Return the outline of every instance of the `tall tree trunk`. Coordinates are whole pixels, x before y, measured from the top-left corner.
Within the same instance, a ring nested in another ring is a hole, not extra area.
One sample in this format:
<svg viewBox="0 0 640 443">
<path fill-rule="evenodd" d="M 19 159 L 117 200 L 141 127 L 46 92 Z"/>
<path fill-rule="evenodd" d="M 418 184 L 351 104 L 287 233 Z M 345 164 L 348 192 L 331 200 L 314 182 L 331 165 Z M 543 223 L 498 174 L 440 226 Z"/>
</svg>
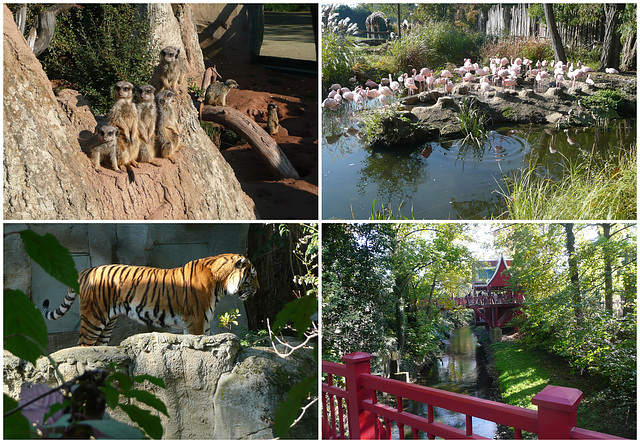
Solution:
<svg viewBox="0 0 640 443">
<path fill-rule="evenodd" d="M 404 302 L 404 298 L 402 294 L 402 289 L 397 293 L 396 308 L 396 327 L 397 345 L 400 356 L 404 355 L 405 339 L 405 325 Z"/>
<path fill-rule="evenodd" d="M 620 37 L 616 31 L 620 16 L 625 8 L 625 3 L 617 3 L 613 4 L 604 4 L 605 18 L 605 33 L 600 61 L 599 71 L 603 71 L 607 68 L 614 68 L 619 69 L 620 65 L 620 60 L 621 44 Z"/>
<path fill-rule="evenodd" d="M 570 279 L 570 283 L 574 307 L 574 312 L 578 326 L 582 324 L 582 319 L 583 315 L 582 308 L 582 299 L 580 291 L 579 277 L 577 260 L 575 256 L 575 238 L 573 230 L 573 223 L 567 223 L 563 224 L 566 234 L 566 247 L 568 255 L 568 260 Z"/>
<path fill-rule="evenodd" d="M 611 314 L 613 311 L 613 289 L 612 266 L 613 260 L 611 254 L 610 240 L 611 236 L 610 229 L 611 231 L 611 223 L 602 223 L 603 236 L 606 240 L 603 246 L 604 278 L 605 288 L 605 310 Z"/>
<path fill-rule="evenodd" d="M 635 71 L 637 64 L 637 33 L 634 29 L 627 32 L 625 36 L 625 42 L 623 46 L 622 54 L 622 58 L 620 66 L 620 71 Z"/>
<path fill-rule="evenodd" d="M 566 64 L 567 60 L 562 42 L 556 24 L 555 17 L 553 11 L 553 4 L 549 3 L 544 3 L 543 5 L 547 27 L 548 32 L 550 37 L 556 60 L 559 60 Z"/>
</svg>

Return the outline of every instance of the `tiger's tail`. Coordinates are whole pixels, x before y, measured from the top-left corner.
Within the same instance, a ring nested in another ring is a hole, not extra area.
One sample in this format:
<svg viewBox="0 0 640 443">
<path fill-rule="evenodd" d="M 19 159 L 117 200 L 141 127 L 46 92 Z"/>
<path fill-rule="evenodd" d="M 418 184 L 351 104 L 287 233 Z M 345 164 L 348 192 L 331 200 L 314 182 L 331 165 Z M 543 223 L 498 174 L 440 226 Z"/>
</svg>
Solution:
<svg viewBox="0 0 640 443">
<path fill-rule="evenodd" d="M 69 288 L 65 297 L 63 301 L 59 307 L 53 311 L 49 311 L 49 299 L 44 300 L 42 308 L 42 312 L 45 318 L 49 320 L 56 320 L 60 318 L 65 315 L 75 301 L 77 295 L 76 292 Z"/>
</svg>

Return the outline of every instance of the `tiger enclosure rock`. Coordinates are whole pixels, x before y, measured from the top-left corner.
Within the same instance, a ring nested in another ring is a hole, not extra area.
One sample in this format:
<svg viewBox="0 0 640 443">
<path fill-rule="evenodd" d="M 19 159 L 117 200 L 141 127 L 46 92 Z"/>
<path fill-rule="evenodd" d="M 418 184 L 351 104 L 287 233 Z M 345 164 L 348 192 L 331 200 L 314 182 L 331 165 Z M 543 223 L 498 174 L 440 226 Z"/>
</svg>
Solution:
<svg viewBox="0 0 640 443">
<path fill-rule="evenodd" d="M 4 106 L 4 220 L 81 219 L 167 219 L 172 220 L 195 219 L 254 219 L 258 217 L 253 201 L 244 193 L 232 169 L 199 125 L 197 110 L 190 103 L 184 103 L 180 110 L 180 122 L 183 147 L 176 154 L 174 163 L 162 158 L 160 168 L 146 163 L 135 169 L 135 181 L 131 182 L 126 174 L 104 168 L 94 170 L 88 157 L 82 152 L 78 135 L 87 126 L 86 117 L 82 118 L 80 123 L 69 118 L 72 108 L 61 106 L 43 69 L 17 28 L 10 11 L 4 5 L 3 28 L 4 80 L 3 84 Z M 83 102 L 78 98 L 76 107 L 81 107 Z M 70 104 L 67 95 L 65 103 Z"/>
<path fill-rule="evenodd" d="M 299 350 L 286 359 L 278 356 L 269 348 L 241 348 L 239 340 L 234 334 L 220 334 L 213 336 L 200 336 L 163 333 L 136 334 L 122 342 L 120 346 L 76 347 L 61 350 L 50 355 L 67 381 L 89 369 L 108 367 L 112 362 L 126 369 L 131 376 L 145 374 L 163 378 L 167 389 L 160 388 L 147 382 L 135 387 L 151 392 L 164 402 L 168 411 L 168 417 L 160 414 L 164 431 L 163 439 L 274 439 L 273 422 L 277 408 L 291 387 L 315 370 L 312 350 Z M 53 387 L 59 384 L 49 360 L 42 356 L 35 367 L 5 351 L 3 361 L 4 369 L 3 392 L 18 400 L 22 384 L 30 382 L 45 383 Z M 317 438 L 317 412 L 310 408 L 304 420 L 292 430 L 291 438 Z M 115 419 L 132 424 L 119 409 L 108 413 Z"/>
</svg>

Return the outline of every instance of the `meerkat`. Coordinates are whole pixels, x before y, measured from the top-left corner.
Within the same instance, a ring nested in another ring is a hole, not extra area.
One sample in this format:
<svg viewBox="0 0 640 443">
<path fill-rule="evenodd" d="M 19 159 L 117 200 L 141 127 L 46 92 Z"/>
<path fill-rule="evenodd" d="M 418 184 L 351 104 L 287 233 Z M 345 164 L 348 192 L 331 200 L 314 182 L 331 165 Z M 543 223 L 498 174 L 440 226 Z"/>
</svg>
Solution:
<svg viewBox="0 0 640 443">
<path fill-rule="evenodd" d="M 278 133 L 279 125 L 278 111 L 277 106 L 275 102 L 271 102 L 268 104 L 267 127 L 267 131 L 270 135 L 274 135 Z"/>
<path fill-rule="evenodd" d="M 184 57 L 180 57 L 180 48 L 173 46 L 166 46 L 160 53 L 160 62 L 155 69 L 152 78 L 151 83 L 155 88 L 157 94 L 163 90 L 168 89 L 181 93 L 181 87 L 184 87 L 187 73 Z"/>
<path fill-rule="evenodd" d="M 170 159 L 174 163 L 172 157 L 179 147 L 180 141 L 177 117 L 177 113 L 175 108 L 174 101 L 177 95 L 174 91 L 165 89 L 156 95 L 157 116 L 156 131 L 156 136 L 159 147 L 159 153 L 161 157 Z"/>
<path fill-rule="evenodd" d="M 117 128 L 118 130 L 117 148 L 118 152 L 118 166 L 125 166 L 129 165 L 137 167 L 136 161 L 139 151 L 139 143 L 138 112 L 136 106 L 133 102 L 133 85 L 125 81 L 120 81 L 114 86 L 115 102 L 108 115 L 109 124 Z"/>
<path fill-rule="evenodd" d="M 94 169 L 98 169 L 102 160 L 109 159 L 111 166 L 115 171 L 122 172 L 118 166 L 117 151 L 118 128 L 108 125 L 98 128 L 93 136 L 89 139 L 84 147 L 84 149 L 91 161 Z"/>
<path fill-rule="evenodd" d="M 215 82 L 210 84 L 207 89 L 205 95 L 204 102 L 206 105 L 221 106 L 226 106 L 226 97 L 230 90 L 239 86 L 237 82 L 233 79 L 229 79 L 224 82 Z"/>
<path fill-rule="evenodd" d="M 138 88 L 138 93 L 139 101 L 136 105 L 138 113 L 139 144 L 140 144 L 138 157 L 137 160 L 141 162 L 150 162 L 155 156 L 155 141 L 156 115 L 155 88 L 150 85 L 143 85 Z"/>
</svg>

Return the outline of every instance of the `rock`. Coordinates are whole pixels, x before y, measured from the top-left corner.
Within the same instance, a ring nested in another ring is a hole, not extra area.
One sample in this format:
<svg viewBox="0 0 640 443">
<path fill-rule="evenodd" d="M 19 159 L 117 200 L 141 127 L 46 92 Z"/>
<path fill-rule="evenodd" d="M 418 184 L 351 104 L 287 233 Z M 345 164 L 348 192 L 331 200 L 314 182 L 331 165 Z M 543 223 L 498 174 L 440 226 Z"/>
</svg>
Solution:
<svg viewBox="0 0 640 443">
<path fill-rule="evenodd" d="M 151 3 L 140 5 L 141 12 L 147 16 L 151 25 L 152 40 L 154 49 L 158 55 L 165 46 L 177 46 L 186 57 L 186 63 L 188 71 L 187 80 L 191 79 L 197 86 L 201 85 L 205 69 L 202 51 L 199 44 L 196 26 L 191 5 L 177 4 L 175 14 L 171 3 Z"/>
<path fill-rule="evenodd" d="M 163 401 L 167 407 L 169 417 L 160 414 L 166 439 L 274 439 L 273 424 L 276 410 L 292 386 L 316 371 L 313 353 L 309 350 L 299 350 L 285 360 L 266 348 L 241 348 L 238 338 L 232 334 L 209 336 L 177 335 L 165 333 L 138 334 L 122 342 L 120 346 L 82 347 L 67 348 L 50 355 L 67 381 L 88 369 L 107 368 L 110 363 L 115 363 L 134 376 L 144 374 L 162 378 L 168 388 L 163 389 L 146 381 L 134 388 L 151 392 Z M 49 360 L 41 356 L 35 367 L 4 351 L 4 392 L 17 400 L 22 384 L 29 382 L 39 382 L 54 386 L 59 384 Z M 292 429 L 291 438 L 317 438 L 317 410 L 310 408 L 305 419 Z M 127 416 L 119 409 L 108 413 L 115 419 L 131 424 Z"/>
<path fill-rule="evenodd" d="M 73 122 L 58 101 L 42 68 L 18 30 L 6 5 L 4 11 L 4 220 L 80 219 L 255 219 L 257 215 L 253 201 L 243 192 L 231 168 L 201 128 L 196 110 L 187 98 L 181 102 L 180 117 L 183 148 L 176 154 L 176 164 L 160 159 L 160 167 L 144 164 L 135 171 L 136 181 L 131 183 L 126 174 L 103 168 L 96 171 L 81 150 L 78 135 L 86 124 L 84 118 L 75 119 L 82 110 L 81 99 L 75 105 L 77 112 L 69 109 Z"/>
</svg>

